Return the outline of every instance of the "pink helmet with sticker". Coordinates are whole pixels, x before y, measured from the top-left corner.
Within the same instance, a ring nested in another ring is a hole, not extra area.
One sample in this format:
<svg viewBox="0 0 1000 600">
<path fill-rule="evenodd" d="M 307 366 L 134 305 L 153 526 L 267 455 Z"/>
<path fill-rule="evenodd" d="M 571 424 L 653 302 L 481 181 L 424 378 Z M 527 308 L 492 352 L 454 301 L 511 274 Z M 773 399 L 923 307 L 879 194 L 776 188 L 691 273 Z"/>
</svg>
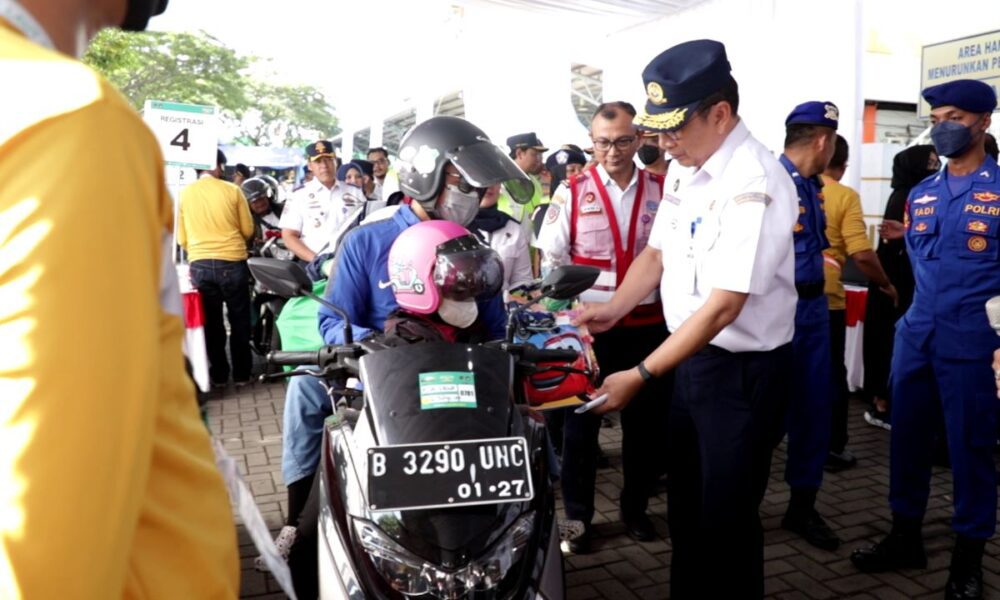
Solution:
<svg viewBox="0 0 1000 600">
<path fill-rule="evenodd" d="M 399 235 L 390 249 L 388 260 L 388 274 L 396 300 L 401 308 L 417 314 L 429 314 L 437 311 L 443 298 L 461 302 L 499 293 L 503 279 L 502 262 L 496 252 L 487 246 L 462 226 L 447 220 L 430 220 L 411 226 Z"/>
</svg>

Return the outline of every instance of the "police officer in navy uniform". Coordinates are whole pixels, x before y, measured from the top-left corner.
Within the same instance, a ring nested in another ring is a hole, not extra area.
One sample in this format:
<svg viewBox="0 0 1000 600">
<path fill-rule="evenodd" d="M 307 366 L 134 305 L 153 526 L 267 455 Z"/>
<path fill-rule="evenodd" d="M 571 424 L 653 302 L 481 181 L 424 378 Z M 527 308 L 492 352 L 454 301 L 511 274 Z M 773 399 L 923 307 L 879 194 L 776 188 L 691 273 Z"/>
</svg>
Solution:
<svg viewBox="0 0 1000 600">
<path fill-rule="evenodd" d="M 953 476 L 954 514 L 952 525 L 957 535 L 945 595 L 949 600 L 982 598 L 982 557 L 986 541 L 993 536 L 996 524 L 997 480 L 992 451 L 997 439 L 998 400 L 990 361 L 998 341 L 987 320 L 983 304 L 1000 292 L 1000 182 L 996 160 L 984 153 L 985 134 L 998 101 L 991 86 L 975 80 L 958 80 L 923 89 L 923 98 L 931 105 L 932 139 L 938 153 L 950 159 L 946 168 L 911 189 L 902 226 L 884 226 L 882 236 L 890 238 L 903 231 L 916 283 L 913 303 L 897 325 L 891 372 L 893 406 L 890 461 L 890 503 L 894 517 L 890 534 L 874 546 L 856 550 L 851 557 L 856 567 L 869 573 L 905 568 L 924 568 L 927 562 L 920 531 L 928 500 L 934 435 L 943 414 Z"/>
<path fill-rule="evenodd" d="M 607 403 L 596 412 L 621 409 L 652 379 L 674 370 L 675 384 L 667 427 L 668 515 L 673 551 L 671 561 L 671 598 L 763 598 L 763 536 L 758 509 L 768 481 L 772 451 L 782 435 L 796 298 L 792 231 L 797 217 L 796 189 L 784 169 L 765 146 L 755 139 L 737 114 L 739 95 L 722 43 L 698 39 L 670 48 L 653 59 L 642 73 L 648 100 L 635 124 L 659 133 L 659 144 L 673 159 L 648 245 L 634 261 L 609 303 L 588 305 L 579 320 L 598 332 L 610 327 L 653 290 L 659 288 L 670 336 L 634 367 L 608 374 L 597 394 L 608 393 Z"/>
<path fill-rule="evenodd" d="M 798 220 L 794 227 L 796 304 L 793 370 L 793 392 L 786 421 L 788 440 L 785 478 L 791 489 L 789 505 L 781 526 L 800 535 L 813 546 L 831 551 L 839 547 L 839 540 L 815 509 L 816 496 L 822 481 L 823 469 L 828 451 L 832 418 L 832 402 L 831 347 L 828 305 L 824 290 L 824 261 L 822 251 L 829 246 L 825 233 L 826 223 L 821 194 L 822 182 L 819 177 L 834 154 L 839 113 L 834 103 L 811 101 L 796 106 L 786 119 L 785 150 L 779 160 L 791 177 L 798 195 Z"/>
</svg>

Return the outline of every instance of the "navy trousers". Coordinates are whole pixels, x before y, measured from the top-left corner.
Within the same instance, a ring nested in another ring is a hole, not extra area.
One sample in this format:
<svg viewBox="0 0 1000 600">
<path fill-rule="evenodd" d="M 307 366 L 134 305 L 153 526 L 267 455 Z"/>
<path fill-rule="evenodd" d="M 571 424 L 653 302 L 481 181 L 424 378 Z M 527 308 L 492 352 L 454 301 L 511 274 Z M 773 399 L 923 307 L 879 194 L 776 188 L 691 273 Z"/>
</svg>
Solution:
<svg viewBox="0 0 1000 600">
<path fill-rule="evenodd" d="M 787 414 L 786 424 L 788 439 L 785 478 L 791 488 L 818 489 L 822 483 L 823 469 L 830 446 L 831 427 L 833 407 L 829 313 L 826 297 L 822 295 L 811 299 L 799 299 L 797 306 L 792 359 L 785 371 L 790 372 L 794 387 Z"/>
<path fill-rule="evenodd" d="M 924 349 L 918 348 L 897 332 L 891 366 L 891 387 L 893 402 L 890 460 L 890 504 L 894 512 L 912 518 L 922 518 L 926 509 L 930 487 L 931 465 L 935 436 L 943 416 L 953 475 L 954 505 L 953 529 L 961 535 L 977 539 L 990 539 L 996 527 L 997 479 L 992 452 L 997 440 L 998 399 L 990 359 L 978 360 L 947 359 L 933 355 L 933 340 Z"/>
<path fill-rule="evenodd" d="M 716 598 L 763 598 L 763 536 L 758 508 L 766 490 L 773 450 L 782 438 L 784 413 L 790 391 L 787 373 L 792 356 L 791 343 L 771 351 L 732 353 L 710 345 L 681 364 L 676 370 L 674 395 L 669 418 L 668 447 L 668 519 L 673 550 L 671 569 L 671 596 L 674 600 Z"/>
<path fill-rule="evenodd" d="M 621 413 L 623 486 L 620 500 L 622 511 L 627 515 L 644 514 L 657 478 L 663 470 L 660 466 L 665 461 L 666 444 L 664 439 L 672 385 L 670 376 L 648 382 Z M 587 413 L 579 415 L 567 410 L 565 419 L 561 481 L 564 503 L 568 518 L 590 523 L 593 518 L 599 431 L 602 417 Z M 622 370 L 634 368 L 667 338 L 667 328 L 661 324 L 638 327 L 616 327 L 604 333 L 595 335 L 594 350 L 601 372 L 605 375 Z"/>
</svg>

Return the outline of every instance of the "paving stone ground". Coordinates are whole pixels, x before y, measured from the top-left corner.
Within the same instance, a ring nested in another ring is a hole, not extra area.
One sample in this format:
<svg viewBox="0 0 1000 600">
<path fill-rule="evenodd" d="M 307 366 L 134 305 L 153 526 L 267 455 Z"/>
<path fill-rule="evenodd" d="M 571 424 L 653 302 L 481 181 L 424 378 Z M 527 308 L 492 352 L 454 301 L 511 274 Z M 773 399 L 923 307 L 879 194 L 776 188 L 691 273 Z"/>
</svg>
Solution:
<svg viewBox="0 0 1000 600">
<path fill-rule="evenodd" d="M 818 499 L 818 509 L 845 543 L 835 553 L 816 549 L 779 527 L 789 495 L 781 476 L 785 457 L 783 445 L 775 452 L 769 489 L 761 508 L 765 537 L 765 585 L 767 597 L 781 600 L 842 598 L 890 600 L 942 598 L 953 537 L 950 527 L 952 497 L 950 470 L 935 467 L 927 516 L 924 529 L 929 561 L 928 568 L 881 575 L 861 574 L 847 560 L 852 548 L 882 536 L 889 528 L 890 512 L 887 503 L 889 433 L 863 423 L 861 399 L 851 398 L 850 445 L 858 459 L 858 467 L 836 474 L 827 474 Z M 668 598 L 671 548 L 667 538 L 664 492 L 653 498 L 649 509 L 661 538 L 651 543 L 637 543 L 625 536 L 617 518 L 617 499 L 621 485 L 620 430 L 617 426 L 601 430 L 601 442 L 611 466 L 599 472 L 597 481 L 594 552 L 588 555 L 564 557 L 569 600 L 609 599 L 620 600 Z M 256 384 L 251 388 L 214 393 L 206 404 L 211 431 L 234 456 L 269 526 L 276 532 L 284 522 L 286 499 L 280 472 L 281 422 L 285 392 L 282 384 Z M 284 598 L 272 577 L 253 571 L 254 547 L 241 526 L 239 533 L 243 598 Z M 1000 545 L 996 539 L 988 543 L 984 562 L 985 598 L 1000 599 Z"/>
</svg>

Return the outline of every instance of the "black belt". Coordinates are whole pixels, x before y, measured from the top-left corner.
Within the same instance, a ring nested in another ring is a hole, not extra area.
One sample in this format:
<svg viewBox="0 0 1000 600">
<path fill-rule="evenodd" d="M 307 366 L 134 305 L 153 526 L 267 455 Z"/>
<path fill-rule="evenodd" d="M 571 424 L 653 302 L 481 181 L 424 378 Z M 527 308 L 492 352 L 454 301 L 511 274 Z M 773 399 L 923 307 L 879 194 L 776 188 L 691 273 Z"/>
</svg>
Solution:
<svg viewBox="0 0 1000 600">
<path fill-rule="evenodd" d="M 796 283 L 796 289 L 800 299 L 811 299 L 823 295 L 825 286 L 825 281 L 816 281 L 818 282 Z"/>
</svg>

